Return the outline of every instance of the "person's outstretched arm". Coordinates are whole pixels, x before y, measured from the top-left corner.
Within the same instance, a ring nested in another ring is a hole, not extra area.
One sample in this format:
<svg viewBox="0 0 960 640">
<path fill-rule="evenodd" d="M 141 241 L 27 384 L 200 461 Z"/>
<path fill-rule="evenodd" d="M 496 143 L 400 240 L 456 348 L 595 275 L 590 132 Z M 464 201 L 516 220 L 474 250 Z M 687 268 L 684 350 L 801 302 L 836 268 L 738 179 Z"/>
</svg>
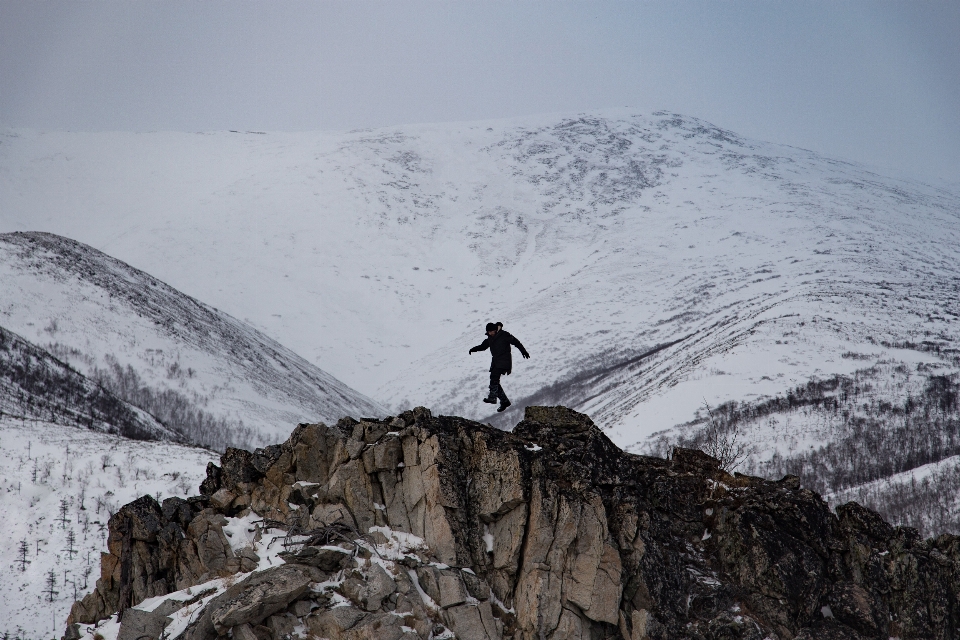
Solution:
<svg viewBox="0 0 960 640">
<path fill-rule="evenodd" d="M 522 355 L 525 359 L 529 359 L 530 355 L 516 337 L 511 334 L 510 339 L 510 343 L 518 348 Z"/>
<path fill-rule="evenodd" d="M 469 355 L 475 352 L 480 351 L 486 350 L 489 346 L 489 339 L 485 339 L 480 345 L 473 347 L 469 350 Z"/>
</svg>

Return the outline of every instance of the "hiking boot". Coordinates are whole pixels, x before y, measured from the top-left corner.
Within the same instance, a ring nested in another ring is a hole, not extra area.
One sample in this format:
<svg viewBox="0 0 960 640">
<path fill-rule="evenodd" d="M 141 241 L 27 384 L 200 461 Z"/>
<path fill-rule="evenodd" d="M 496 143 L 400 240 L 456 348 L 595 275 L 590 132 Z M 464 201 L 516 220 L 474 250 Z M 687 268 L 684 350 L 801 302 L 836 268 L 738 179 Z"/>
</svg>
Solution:
<svg viewBox="0 0 960 640">
<path fill-rule="evenodd" d="M 498 400 L 494 397 L 487 397 L 483 399 L 483 402 L 492 404 L 496 404 Z"/>
<path fill-rule="evenodd" d="M 502 412 L 506 409 L 512 404 L 509 400 L 506 400 L 498 407 L 497 412 Z"/>
</svg>

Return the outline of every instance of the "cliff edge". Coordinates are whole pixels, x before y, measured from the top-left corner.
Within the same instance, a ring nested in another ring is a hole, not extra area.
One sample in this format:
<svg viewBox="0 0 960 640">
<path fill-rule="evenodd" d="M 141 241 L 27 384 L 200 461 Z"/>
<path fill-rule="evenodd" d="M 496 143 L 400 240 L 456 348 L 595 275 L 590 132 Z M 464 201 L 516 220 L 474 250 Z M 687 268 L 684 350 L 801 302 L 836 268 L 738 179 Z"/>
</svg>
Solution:
<svg viewBox="0 0 960 640">
<path fill-rule="evenodd" d="M 854 502 L 830 511 L 826 503 L 791 476 L 776 482 L 724 472 L 717 461 L 698 451 L 677 449 L 670 460 L 623 453 L 586 416 L 562 407 L 530 407 L 512 433 L 420 408 L 383 421 L 343 419 L 335 426 L 300 424 L 285 443 L 250 452 L 230 448 L 208 472 L 198 497 L 157 502 L 147 495 L 119 510 L 110 520 L 108 545 L 95 591 L 73 606 L 65 638 L 150 638 L 280 640 L 288 638 L 520 640 L 621 639 L 946 639 L 960 636 L 960 538 L 948 535 L 923 542 L 913 529 L 896 528 Z"/>
</svg>

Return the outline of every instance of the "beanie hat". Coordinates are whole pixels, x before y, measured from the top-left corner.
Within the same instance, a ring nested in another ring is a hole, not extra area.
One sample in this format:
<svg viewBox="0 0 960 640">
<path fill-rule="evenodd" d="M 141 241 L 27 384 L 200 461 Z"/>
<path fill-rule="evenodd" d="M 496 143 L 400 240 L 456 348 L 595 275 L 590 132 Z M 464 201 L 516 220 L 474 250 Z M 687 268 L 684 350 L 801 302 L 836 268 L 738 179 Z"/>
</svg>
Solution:
<svg viewBox="0 0 960 640">
<path fill-rule="evenodd" d="M 493 323 L 487 323 L 486 326 L 486 332 L 495 331 L 498 329 L 498 325 L 497 325 Z"/>
</svg>

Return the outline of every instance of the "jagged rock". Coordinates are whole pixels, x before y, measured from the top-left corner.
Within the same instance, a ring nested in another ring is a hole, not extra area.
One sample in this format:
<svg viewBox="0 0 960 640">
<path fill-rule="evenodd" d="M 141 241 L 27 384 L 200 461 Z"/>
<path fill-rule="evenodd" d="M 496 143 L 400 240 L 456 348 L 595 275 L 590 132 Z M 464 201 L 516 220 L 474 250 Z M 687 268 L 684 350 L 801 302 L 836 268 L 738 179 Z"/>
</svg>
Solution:
<svg viewBox="0 0 960 640">
<path fill-rule="evenodd" d="M 502 632 L 493 616 L 489 603 L 480 603 L 479 605 L 463 604 L 450 608 L 444 612 L 444 618 L 448 626 L 456 635 L 459 640 L 494 640 L 502 637 Z M 572 635 L 557 636 L 563 638 L 572 638 L 577 637 Z"/>
<path fill-rule="evenodd" d="M 109 554 L 103 555 L 97 589 L 74 606 L 70 622 L 93 622 L 142 599 L 253 567 L 257 559 L 232 551 L 222 532 L 225 517 L 247 508 L 296 532 L 324 532 L 344 548 L 309 545 L 281 555 L 286 563 L 241 579 L 207 604 L 184 640 L 210 640 L 233 629 L 234 638 L 274 640 L 294 621 L 322 639 L 426 637 L 443 634 L 443 623 L 460 639 L 564 640 L 570 638 L 649 640 L 878 639 L 949 639 L 960 631 L 960 538 L 947 535 L 923 542 L 914 530 L 892 527 L 870 511 L 852 503 L 831 513 L 822 499 L 790 476 L 776 482 L 725 473 L 716 460 L 698 451 L 676 449 L 670 460 L 631 455 L 619 450 L 588 417 L 562 407 L 529 407 L 512 434 L 419 408 L 384 421 L 343 419 L 335 426 L 299 425 L 286 443 L 249 453 L 230 449 L 208 472 L 200 498 L 157 505 L 146 498 L 123 509 L 110 521 Z M 405 535 L 410 548 L 392 561 L 379 556 L 395 539 Z"/>
<path fill-rule="evenodd" d="M 327 547 L 323 548 L 313 547 L 306 547 L 294 553 L 281 553 L 280 556 L 288 563 L 302 564 L 316 567 L 327 572 L 335 572 L 346 567 L 353 562 L 350 552 L 346 549 Z"/>
<path fill-rule="evenodd" d="M 117 640 L 158 640 L 162 635 L 164 630 L 173 620 L 166 615 L 158 612 L 147 612 L 136 609 L 128 609 L 123 616 Z"/>
<path fill-rule="evenodd" d="M 366 616 L 365 612 L 350 606 L 341 606 L 323 612 L 319 614 L 312 614 L 307 619 L 307 628 L 314 636 L 322 638 L 339 638 Z"/>
<path fill-rule="evenodd" d="M 379 610 L 384 599 L 396 591 L 397 586 L 395 581 L 390 576 L 379 564 L 374 563 L 362 573 L 357 571 L 343 583 L 343 593 L 355 603 L 367 611 L 373 612 Z"/>
</svg>

